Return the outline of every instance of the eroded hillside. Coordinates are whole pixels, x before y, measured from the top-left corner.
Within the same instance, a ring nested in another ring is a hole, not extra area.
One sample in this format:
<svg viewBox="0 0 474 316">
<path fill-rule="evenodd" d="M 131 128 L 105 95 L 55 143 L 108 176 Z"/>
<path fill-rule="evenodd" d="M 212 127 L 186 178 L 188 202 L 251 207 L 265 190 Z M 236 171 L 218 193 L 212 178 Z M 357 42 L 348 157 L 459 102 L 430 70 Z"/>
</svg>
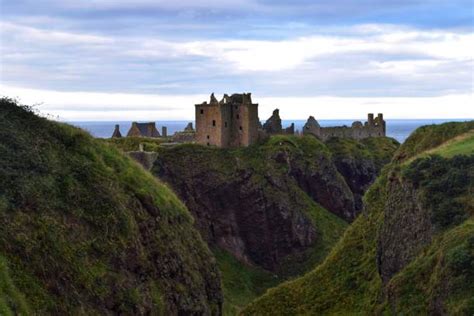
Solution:
<svg viewBox="0 0 474 316">
<path fill-rule="evenodd" d="M 223 273 L 223 283 L 227 301 L 242 306 L 266 288 L 288 277 L 300 275 L 321 261 L 340 237 L 349 222 L 353 220 L 361 210 L 360 196 L 375 179 L 383 164 L 389 161 L 399 144 L 388 138 L 379 138 L 362 142 L 351 140 L 332 140 L 328 146 L 313 137 L 276 136 L 264 143 L 246 148 L 228 149 L 211 148 L 197 145 L 182 145 L 174 147 L 156 148 L 158 155 L 151 172 L 168 183 L 185 203 L 195 218 L 197 226 L 205 239 L 218 255 L 220 266 L 229 267 L 232 260 L 234 269 Z M 242 288 L 231 275 L 251 276 L 247 288 Z M 240 297 L 242 292 L 247 292 L 246 298 L 235 301 L 235 296 Z M 222 255 L 222 251 L 231 255 L 234 259 Z M 257 275 L 251 270 L 256 268 L 261 270 Z M 242 273 L 235 273 L 236 269 Z"/>
<path fill-rule="evenodd" d="M 193 225 L 193 219 L 182 202 L 164 185 L 114 148 L 96 140 L 81 130 L 38 117 L 27 108 L 17 106 L 13 101 L 4 98 L 0 102 L 0 314 L 150 314 L 220 314 L 222 302 L 219 274 L 215 259 Z"/>
<path fill-rule="evenodd" d="M 303 277 L 283 284 L 267 292 L 244 310 L 244 315 L 347 314 L 378 314 L 386 312 L 392 314 L 451 314 L 468 315 L 474 313 L 474 206 L 472 185 L 474 178 L 474 140 L 472 133 L 474 122 L 462 123 L 450 123 L 437 126 L 429 126 L 418 129 L 398 151 L 391 165 L 385 168 L 383 173 L 365 195 L 365 210 L 351 225 L 323 263 Z"/>
</svg>

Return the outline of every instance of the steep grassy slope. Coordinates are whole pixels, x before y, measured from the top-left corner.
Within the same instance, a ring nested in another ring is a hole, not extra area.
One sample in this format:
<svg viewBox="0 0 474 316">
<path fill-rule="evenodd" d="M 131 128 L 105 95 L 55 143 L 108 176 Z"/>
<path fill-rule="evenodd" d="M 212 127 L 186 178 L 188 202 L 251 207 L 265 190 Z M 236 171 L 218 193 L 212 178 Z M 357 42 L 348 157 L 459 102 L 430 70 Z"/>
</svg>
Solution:
<svg viewBox="0 0 474 316">
<path fill-rule="evenodd" d="M 320 315 L 377 314 L 381 313 L 414 315 L 427 314 L 450 314 L 469 315 L 474 313 L 474 250 L 473 199 L 474 159 L 471 146 L 466 146 L 466 137 L 457 137 L 473 130 L 473 122 L 424 127 L 416 131 L 399 150 L 395 161 L 387 168 L 365 195 L 365 211 L 346 231 L 344 235 L 322 264 L 303 277 L 283 284 L 268 291 L 244 310 L 243 315 L 286 315 L 303 314 Z M 412 157 L 436 146 L 439 153 L 446 156 L 423 156 L 408 163 Z M 440 145 L 455 137 L 459 138 L 445 147 Z M 455 154 L 445 148 L 457 148 Z"/>
<path fill-rule="evenodd" d="M 114 148 L 97 141 L 81 130 L 39 118 L 28 109 L 19 107 L 11 100 L 1 99 L 0 107 L 0 314 L 18 313 L 57 314 L 175 314 L 179 313 L 218 314 L 222 303 L 219 275 L 214 257 L 193 227 L 193 220 L 185 207 L 168 188 Z"/>
</svg>

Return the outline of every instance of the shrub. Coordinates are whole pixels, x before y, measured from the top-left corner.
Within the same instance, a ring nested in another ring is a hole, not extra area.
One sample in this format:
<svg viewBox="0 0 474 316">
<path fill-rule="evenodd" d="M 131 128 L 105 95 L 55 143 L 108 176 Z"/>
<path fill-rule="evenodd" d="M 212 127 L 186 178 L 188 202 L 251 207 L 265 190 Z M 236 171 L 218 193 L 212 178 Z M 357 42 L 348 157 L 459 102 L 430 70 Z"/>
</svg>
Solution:
<svg viewBox="0 0 474 316">
<path fill-rule="evenodd" d="M 432 212 L 432 222 L 436 227 L 443 228 L 461 223 L 468 215 L 464 205 L 458 202 L 457 199 L 462 196 L 467 195 L 472 178 L 472 166 L 474 163 L 474 156 L 459 156 L 449 159 L 436 155 L 429 156 L 417 159 L 403 170 L 403 176 L 411 181 L 415 187 L 420 189 L 424 194 L 424 203 Z"/>
</svg>

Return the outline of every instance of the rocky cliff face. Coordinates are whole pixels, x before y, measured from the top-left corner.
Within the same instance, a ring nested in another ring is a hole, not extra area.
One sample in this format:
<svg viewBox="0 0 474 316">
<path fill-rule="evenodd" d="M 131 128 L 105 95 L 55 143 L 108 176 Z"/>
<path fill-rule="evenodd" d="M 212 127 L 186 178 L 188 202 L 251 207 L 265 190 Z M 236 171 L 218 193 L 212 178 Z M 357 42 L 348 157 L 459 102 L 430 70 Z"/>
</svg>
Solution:
<svg viewBox="0 0 474 316">
<path fill-rule="evenodd" d="M 202 149 L 203 151 L 196 155 L 182 152 L 183 147 L 176 152 L 162 153 L 156 162 L 153 171 L 159 177 L 170 183 L 195 217 L 197 226 L 206 240 L 212 245 L 216 245 L 230 252 L 241 261 L 251 264 L 256 264 L 273 271 L 282 259 L 292 253 L 305 250 L 317 240 L 317 232 L 305 211 L 307 204 L 297 198 L 301 195 L 290 179 L 280 177 L 268 172 L 258 173 L 250 168 L 233 169 L 240 162 L 238 158 L 230 156 L 218 161 L 210 157 L 215 151 Z M 210 162 L 230 166 L 229 174 L 217 171 L 214 166 L 207 165 Z M 181 157 L 179 162 L 175 161 L 176 154 Z"/>
<path fill-rule="evenodd" d="M 387 138 L 370 138 L 359 141 L 353 139 L 335 138 L 331 138 L 325 143 L 332 152 L 332 160 L 338 171 L 345 179 L 350 189 L 353 194 L 355 214 L 359 214 L 362 211 L 363 205 L 362 197 L 379 174 L 383 166 L 390 162 L 392 156 L 400 144 L 393 139 Z"/>
<path fill-rule="evenodd" d="M 409 182 L 403 181 L 394 175 L 390 180 L 388 186 L 388 197 L 384 211 L 384 220 L 378 240 L 377 255 L 377 263 L 379 274 L 384 284 L 388 283 L 390 279 L 416 257 L 431 241 L 433 230 L 430 218 L 430 210 L 424 207 L 420 200 L 419 193 Z"/>
<path fill-rule="evenodd" d="M 370 185 L 375 181 L 378 171 L 373 161 L 368 159 L 356 159 L 349 157 L 339 157 L 334 159 L 334 163 L 337 169 L 344 178 L 345 178 L 350 189 L 353 194 L 354 202 L 354 213 L 361 213 L 363 206 L 362 198 Z"/>
<path fill-rule="evenodd" d="M 354 201 L 354 197 L 349 188 L 345 180 L 341 175 L 329 157 L 320 156 L 318 160 L 310 162 L 304 160 L 303 155 L 298 154 L 286 156 L 289 170 L 289 175 L 295 179 L 298 186 L 314 200 L 328 210 L 340 217 L 349 222 L 355 218 L 356 212 Z"/>
<path fill-rule="evenodd" d="M 357 214 L 353 194 L 345 179 L 339 172 L 332 160 L 331 153 L 325 145 L 312 137 L 299 137 L 280 136 L 271 138 L 267 143 L 255 147 L 226 150 L 187 145 L 174 148 L 164 148 L 160 151 L 152 171 L 155 175 L 169 183 L 183 200 L 195 217 L 197 226 L 207 241 L 212 245 L 216 245 L 230 252 L 242 261 L 258 265 L 274 271 L 287 256 L 303 252 L 322 240 L 318 226 L 310 217 L 308 211 L 311 203 L 317 203 L 332 213 L 347 221 L 353 220 Z M 370 179 L 374 178 L 377 170 L 375 166 Z"/>
</svg>

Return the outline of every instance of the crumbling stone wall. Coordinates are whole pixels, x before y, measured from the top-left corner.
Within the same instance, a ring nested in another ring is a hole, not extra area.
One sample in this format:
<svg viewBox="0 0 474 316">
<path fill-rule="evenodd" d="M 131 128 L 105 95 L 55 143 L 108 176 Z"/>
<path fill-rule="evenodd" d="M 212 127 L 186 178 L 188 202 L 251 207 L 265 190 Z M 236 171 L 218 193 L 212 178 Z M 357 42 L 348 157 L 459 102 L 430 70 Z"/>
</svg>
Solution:
<svg viewBox="0 0 474 316">
<path fill-rule="evenodd" d="M 282 127 L 282 121 L 279 114 L 279 109 L 275 109 L 273 112 L 271 117 L 263 124 L 263 128 L 264 132 L 268 135 L 273 135 L 284 134 L 293 135 L 295 132 L 294 122 L 289 127 L 285 128 Z"/>
<path fill-rule="evenodd" d="M 324 141 L 325 141 L 333 137 L 358 139 L 358 140 L 370 137 L 382 137 L 386 136 L 386 124 L 383 118 L 383 114 L 378 114 L 376 120 L 371 112 L 368 116 L 368 121 L 363 124 L 359 121 L 354 122 L 351 127 L 346 126 L 330 127 L 321 127 L 314 117 L 310 116 L 303 128 L 303 134 L 315 136 Z"/>
</svg>

